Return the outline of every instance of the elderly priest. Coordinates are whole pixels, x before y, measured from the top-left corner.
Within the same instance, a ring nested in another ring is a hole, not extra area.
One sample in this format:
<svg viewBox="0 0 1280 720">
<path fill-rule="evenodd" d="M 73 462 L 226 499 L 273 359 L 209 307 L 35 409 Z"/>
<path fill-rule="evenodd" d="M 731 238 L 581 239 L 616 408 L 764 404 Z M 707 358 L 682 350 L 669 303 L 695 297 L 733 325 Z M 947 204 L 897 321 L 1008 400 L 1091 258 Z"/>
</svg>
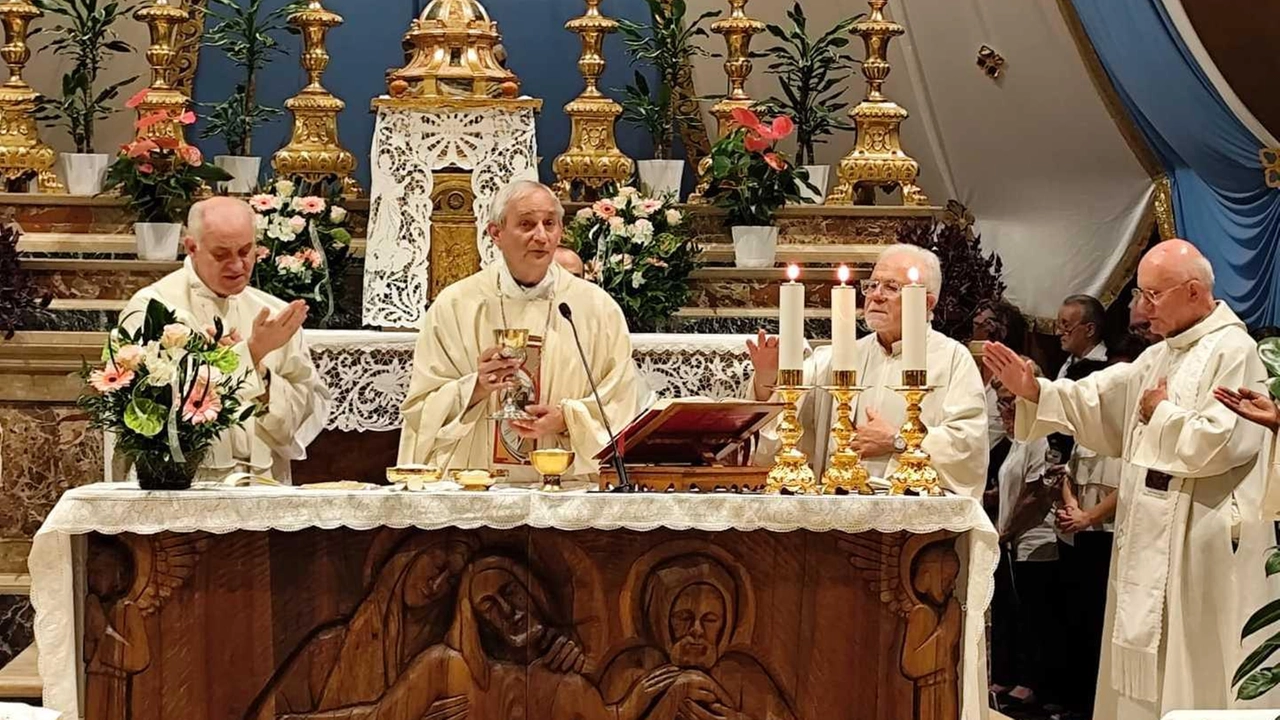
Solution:
<svg viewBox="0 0 1280 720">
<path fill-rule="evenodd" d="M 154 298 L 174 310 L 179 320 L 193 327 L 211 330 L 217 317 L 225 329 L 224 342 L 231 342 L 241 358 L 240 367 L 247 369 L 241 395 L 246 404 L 256 403 L 260 410 L 244 424 L 228 431 L 213 445 L 203 461 L 202 475 L 220 477 L 235 472 L 244 472 L 290 482 L 290 461 L 304 459 L 306 447 L 326 425 L 332 397 L 316 371 L 300 329 L 307 316 L 307 305 L 299 299 L 290 304 L 249 286 L 257 256 L 254 213 L 244 201 L 228 197 L 214 197 L 195 203 L 189 213 L 183 267 L 136 293 L 121 314 L 121 324 L 132 328 L 141 323 L 148 303 Z"/>
<path fill-rule="evenodd" d="M 638 386 L 627 325 L 620 307 L 602 289 L 563 270 L 553 260 L 563 233 L 563 207 L 548 186 L 522 179 L 500 190 L 491 207 L 488 234 L 503 256 L 487 268 L 444 289 L 428 309 L 419 334 L 408 395 L 402 407 L 404 418 L 399 463 L 429 463 L 444 469 L 507 469 L 511 482 L 531 482 L 538 479 L 529 462 L 533 448 L 560 447 L 576 451 L 573 474 L 584 475 L 596 471 L 595 455 L 608 441 L 607 424 L 617 431 L 635 416 Z M 523 361 L 503 357 L 496 345 L 495 329 L 527 329 L 528 347 Z M 507 388 L 513 388 L 531 419 L 491 421 Z M 606 418 L 593 399 L 588 372 L 597 385 Z M 580 358 L 571 323 L 576 323 L 586 360 Z M 561 315 L 567 308 L 573 320 Z"/>
<path fill-rule="evenodd" d="M 1264 554 L 1270 532 L 1260 513 L 1267 464 L 1263 427 L 1241 420 L 1213 397 L 1215 387 L 1257 387 L 1267 375 L 1241 319 L 1213 296 L 1214 270 L 1191 243 L 1174 239 L 1156 245 L 1141 261 L 1136 282 L 1153 331 L 1164 338 L 1131 363 L 1114 365 L 1078 382 L 1036 380 L 1029 365 L 999 344 L 988 345 L 985 361 L 1009 390 L 1020 397 L 1015 431 L 1021 440 L 1063 431 L 1099 454 L 1124 458 L 1127 464 L 1121 480 L 1096 717 L 1152 720 L 1174 710 L 1232 707 L 1231 677 L 1242 656 L 1240 633 L 1248 613 L 1265 601 Z"/>
<path fill-rule="evenodd" d="M 893 245 L 881 252 L 870 280 L 864 282 L 865 320 L 874 333 L 857 340 L 853 354 L 858 384 L 869 388 L 859 396 L 853 413 L 859 436 L 855 444 L 870 475 L 885 478 L 896 469 L 895 455 L 902 449 L 898 432 L 905 418 L 905 400 L 890 388 L 901 383 L 903 366 L 902 347 L 902 288 L 909 283 L 910 270 L 915 269 L 926 288 L 926 307 L 930 315 L 941 291 L 941 264 L 935 253 L 912 245 Z M 930 431 L 923 444 L 940 476 L 942 486 L 958 494 L 981 498 L 985 481 L 988 452 L 986 396 L 979 369 L 965 346 L 934 330 L 928 330 L 926 342 L 928 381 L 938 388 L 922 402 L 922 420 Z M 802 449 L 808 454 L 816 474 L 822 474 L 828 457 L 833 404 L 829 395 L 812 391 L 801 402 L 800 418 L 805 430 Z M 754 369 L 753 391 L 757 400 L 769 399 L 776 381 L 779 361 L 778 340 L 761 335 L 757 342 L 747 342 Z M 818 385 L 831 384 L 832 347 L 819 347 L 805 363 L 805 383 Z M 767 465 L 778 447 L 776 435 L 764 430 L 755 460 Z"/>
</svg>

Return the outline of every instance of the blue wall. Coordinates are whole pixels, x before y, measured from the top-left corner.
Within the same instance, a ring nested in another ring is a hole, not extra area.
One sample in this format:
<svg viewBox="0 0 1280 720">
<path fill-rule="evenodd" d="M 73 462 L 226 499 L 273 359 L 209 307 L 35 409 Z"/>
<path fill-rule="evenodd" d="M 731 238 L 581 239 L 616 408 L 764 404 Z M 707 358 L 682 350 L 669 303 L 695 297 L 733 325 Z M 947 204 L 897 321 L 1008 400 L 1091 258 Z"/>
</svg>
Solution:
<svg viewBox="0 0 1280 720">
<path fill-rule="evenodd" d="M 386 92 L 385 71 L 404 65 L 400 39 L 426 0 L 326 0 L 325 7 L 343 16 L 345 23 L 329 33 L 327 45 L 332 60 L 324 76 L 324 86 L 347 103 L 338 123 L 342 143 L 357 156 L 357 177 L 367 192 L 370 179 L 368 162 L 374 119 L 368 108 L 370 99 Z M 581 91 L 582 81 L 576 67 L 580 46 L 577 36 L 563 29 L 564 22 L 584 12 L 582 0 L 485 0 L 484 4 L 497 23 L 508 53 L 508 65 L 521 79 L 523 93 L 543 99 L 544 109 L 538 120 L 538 150 L 544 158 L 541 170 L 544 181 L 553 178 L 550 161 L 568 145 L 569 123 L 561 108 Z M 298 60 L 301 38 L 281 32 L 281 44 L 290 54 L 279 57 L 259 76 L 259 102 L 278 108 L 304 85 L 305 77 Z M 233 90 L 238 78 L 235 66 L 215 48 L 202 48 L 194 92 L 197 103 L 218 102 Z M 605 40 L 607 67 L 601 86 L 615 98 L 620 95 L 612 90 L 624 85 L 633 73 L 620 37 L 616 33 Z M 252 152 L 267 158 L 287 142 L 291 123 L 287 113 L 255 132 Z M 619 145 L 624 152 L 636 158 L 651 157 L 651 143 L 645 134 L 619 123 Z M 644 0 L 610 0 L 603 9 L 611 16 L 643 20 L 646 14 Z M 197 140 L 198 145 L 208 157 L 226 152 L 221 137 Z M 266 0 L 268 7 L 283 6 L 287 0 Z M 268 172 L 269 161 L 264 161 L 264 172 Z M 196 108 L 202 116 L 208 109 Z"/>
</svg>

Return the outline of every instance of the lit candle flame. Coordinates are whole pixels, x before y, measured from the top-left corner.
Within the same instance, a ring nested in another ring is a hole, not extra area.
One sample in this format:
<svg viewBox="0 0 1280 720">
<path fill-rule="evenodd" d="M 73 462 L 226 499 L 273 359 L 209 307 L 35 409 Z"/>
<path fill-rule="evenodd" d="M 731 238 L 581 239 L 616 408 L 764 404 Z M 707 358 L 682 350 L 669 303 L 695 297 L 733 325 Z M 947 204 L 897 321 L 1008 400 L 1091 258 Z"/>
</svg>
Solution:
<svg viewBox="0 0 1280 720">
<path fill-rule="evenodd" d="M 844 265 L 840 265 L 837 271 L 837 277 L 841 285 L 845 285 L 850 278 L 850 272 L 848 267 Z"/>
<path fill-rule="evenodd" d="M 790 264 L 787 269 L 786 273 L 789 281 L 794 282 L 797 280 L 800 274 L 800 269 L 798 265 L 794 264 Z"/>
<path fill-rule="evenodd" d="M 911 267 L 908 271 L 908 277 L 911 284 L 918 284 L 920 279 L 920 273 L 916 267 Z"/>
</svg>

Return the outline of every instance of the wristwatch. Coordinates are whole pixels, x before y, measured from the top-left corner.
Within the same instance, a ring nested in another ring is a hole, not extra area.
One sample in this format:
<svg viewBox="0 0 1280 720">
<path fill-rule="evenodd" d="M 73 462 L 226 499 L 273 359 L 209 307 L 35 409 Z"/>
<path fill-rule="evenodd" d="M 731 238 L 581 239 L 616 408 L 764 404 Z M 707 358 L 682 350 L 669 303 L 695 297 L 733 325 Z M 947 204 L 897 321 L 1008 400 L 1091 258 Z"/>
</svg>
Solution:
<svg viewBox="0 0 1280 720">
<path fill-rule="evenodd" d="M 895 451 L 900 453 L 905 451 L 907 448 L 907 443 L 905 438 L 900 434 L 894 435 L 893 443 L 893 447 Z"/>
</svg>

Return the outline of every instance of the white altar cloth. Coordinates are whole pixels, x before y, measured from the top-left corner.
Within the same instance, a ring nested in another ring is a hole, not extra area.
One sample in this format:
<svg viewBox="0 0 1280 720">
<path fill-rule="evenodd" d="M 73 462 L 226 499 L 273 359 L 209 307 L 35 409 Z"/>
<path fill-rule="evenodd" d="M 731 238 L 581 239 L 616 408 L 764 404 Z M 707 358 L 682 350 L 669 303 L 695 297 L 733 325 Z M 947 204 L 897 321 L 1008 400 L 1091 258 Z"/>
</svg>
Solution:
<svg viewBox="0 0 1280 720">
<path fill-rule="evenodd" d="M 813 531 L 925 533 L 944 530 L 962 533 L 956 548 L 966 566 L 958 591 L 965 618 L 962 642 L 961 719 L 986 718 L 986 683 L 984 617 L 993 589 L 993 577 L 998 559 L 997 536 L 981 505 L 971 498 L 952 496 L 937 498 L 896 497 L 750 496 L 730 494 L 612 494 L 581 492 L 550 494 L 526 490 L 410 493 L 391 490 L 336 491 L 281 488 L 209 486 L 182 492 L 146 492 L 132 484 L 114 483 L 79 487 L 64 494 L 35 536 L 29 560 L 31 592 L 45 705 L 72 719 L 83 716 L 79 703 L 80 662 L 77 637 L 77 576 L 82 570 L 82 552 L 73 553 L 73 538 L 91 532 L 152 534 L 162 532 L 296 531 L 308 528 L 479 528 L 632 529 Z"/>
</svg>

